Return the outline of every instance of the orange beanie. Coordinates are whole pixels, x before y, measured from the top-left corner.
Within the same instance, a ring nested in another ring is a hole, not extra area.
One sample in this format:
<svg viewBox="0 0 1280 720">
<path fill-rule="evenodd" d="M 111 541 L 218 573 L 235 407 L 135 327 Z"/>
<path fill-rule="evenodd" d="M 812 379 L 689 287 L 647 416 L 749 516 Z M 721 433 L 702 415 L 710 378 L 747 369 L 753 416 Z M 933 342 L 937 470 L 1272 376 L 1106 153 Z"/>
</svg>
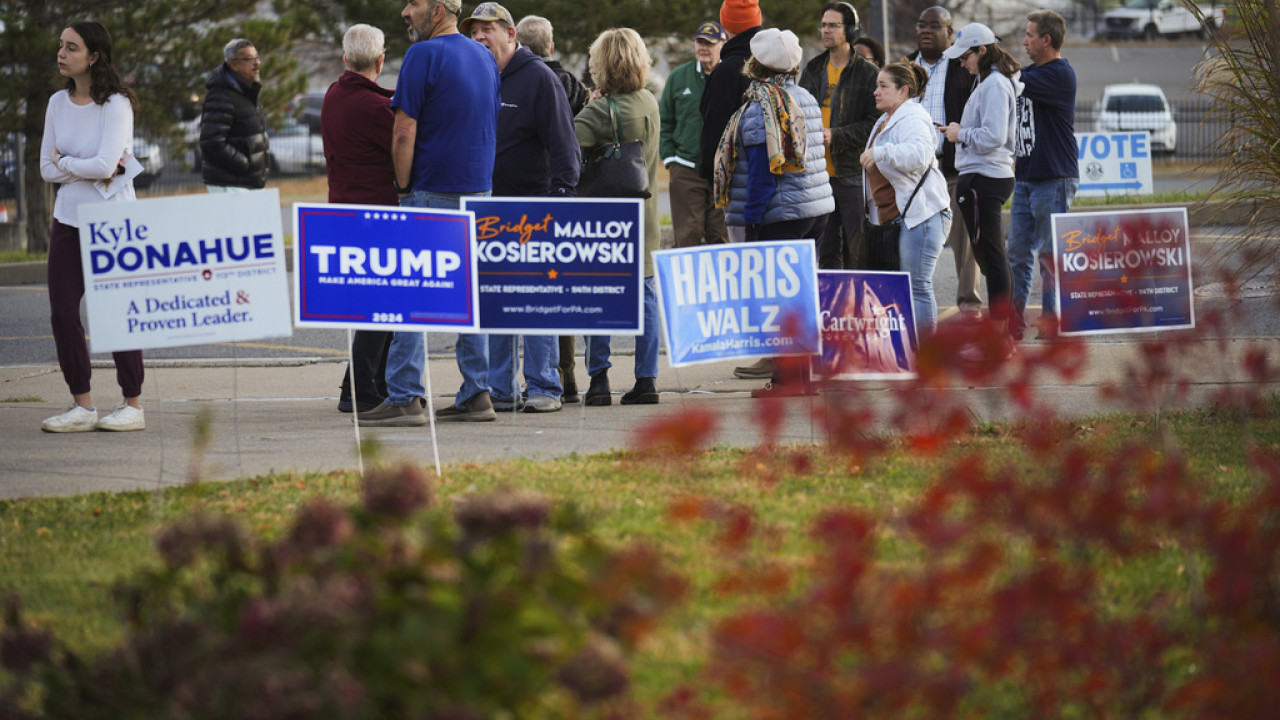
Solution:
<svg viewBox="0 0 1280 720">
<path fill-rule="evenodd" d="M 762 25 L 762 17 L 757 0 L 724 0 L 720 10 L 720 21 L 725 30 L 734 34 L 738 34 Z"/>
</svg>

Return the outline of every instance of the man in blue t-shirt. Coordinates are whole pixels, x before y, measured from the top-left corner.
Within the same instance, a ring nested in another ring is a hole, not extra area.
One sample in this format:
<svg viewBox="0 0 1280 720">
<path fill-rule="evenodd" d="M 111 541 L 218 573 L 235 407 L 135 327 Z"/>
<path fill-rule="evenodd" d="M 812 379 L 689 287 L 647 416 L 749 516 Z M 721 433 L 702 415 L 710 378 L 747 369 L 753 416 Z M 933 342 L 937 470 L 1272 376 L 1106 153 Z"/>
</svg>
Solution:
<svg viewBox="0 0 1280 720">
<path fill-rule="evenodd" d="M 1077 84 L 1074 70 L 1061 55 L 1066 26 L 1062 16 L 1049 9 L 1029 13 L 1023 44 L 1032 62 L 1021 70 L 1022 94 L 1016 101 L 1015 184 L 1007 248 L 1013 283 L 1011 300 L 1013 304 L 1009 330 L 1015 339 L 1021 339 L 1026 328 L 1025 311 L 1033 280 L 1032 272 L 1038 255 L 1042 285 L 1042 317 L 1048 321 L 1047 332 L 1056 333 L 1054 275 L 1051 232 L 1051 214 L 1068 212 L 1079 184 L 1078 158 L 1073 126 Z"/>
<path fill-rule="evenodd" d="M 403 12 L 412 44 L 404 57 L 391 106 L 395 112 L 392 146 L 395 181 L 402 206 L 459 209 L 462 196 L 490 196 L 492 187 L 500 81 L 497 63 L 485 48 L 457 31 L 461 0 L 409 0 Z M 369 425 L 420 425 L 426 422 L 422 379 L 426 358 L 423 334 L 396 332 L 387 357 L 387 400 L 376 409 L 358 415 L 361 423 Z M 455 353 L 464 380 L 453 405 L 436 412 L 438 421 L 491 421 L 496 419 L 488 386 L 488 347 L 485 335 L 459 334 Z"/>
</svg>

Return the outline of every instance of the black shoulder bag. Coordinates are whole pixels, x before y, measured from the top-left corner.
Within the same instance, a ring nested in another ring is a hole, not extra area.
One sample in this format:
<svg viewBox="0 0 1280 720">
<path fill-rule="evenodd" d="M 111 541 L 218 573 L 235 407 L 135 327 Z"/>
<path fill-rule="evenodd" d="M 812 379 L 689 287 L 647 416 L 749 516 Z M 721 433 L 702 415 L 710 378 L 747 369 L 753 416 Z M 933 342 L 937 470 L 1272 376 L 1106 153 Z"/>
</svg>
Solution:
<svg viewBox="0 0 1280 720">
<path fill-rule="evenodd" d="M 617 111 L 617 103 L 612 97 L 606 97 L 613 133 L 611 142 L 602 145 L 588 155 L 584 156 L 576 193 L 580 197 L 650 198 L 648 170 L 645 160 L 643 143 L 639 140 L 621 142 L 621 119 Z"/>
</svg>

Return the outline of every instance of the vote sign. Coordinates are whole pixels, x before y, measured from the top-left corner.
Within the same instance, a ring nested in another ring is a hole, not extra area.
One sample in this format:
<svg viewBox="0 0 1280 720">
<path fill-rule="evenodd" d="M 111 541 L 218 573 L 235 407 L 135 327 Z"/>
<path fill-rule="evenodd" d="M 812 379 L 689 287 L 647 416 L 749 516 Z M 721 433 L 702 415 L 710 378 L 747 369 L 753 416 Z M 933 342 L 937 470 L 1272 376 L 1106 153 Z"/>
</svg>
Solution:
<svg viewBox="0 0 1280 720">
<path fill-rule="evenodd" d="M 1149 132 L 1120 132 L 1076 133 L 1080 179 L 1077 196 L 1105 196 L 1123 194 L 1150 194 L 1154 192 Z"/>
</svg>

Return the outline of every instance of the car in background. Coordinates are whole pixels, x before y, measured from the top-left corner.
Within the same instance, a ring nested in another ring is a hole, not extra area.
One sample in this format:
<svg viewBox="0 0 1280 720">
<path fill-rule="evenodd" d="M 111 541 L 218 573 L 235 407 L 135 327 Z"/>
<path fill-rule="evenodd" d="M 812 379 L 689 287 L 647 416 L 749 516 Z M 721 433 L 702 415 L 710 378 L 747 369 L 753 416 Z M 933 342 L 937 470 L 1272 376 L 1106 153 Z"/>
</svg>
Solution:
<svg viewBox="0 0 1280 720">
<path fill-rule="evenodd" d="M 1105 38 L 1143 38 L 1149 41 L 1164 37 L 1195 34 L 1206 39 L 1211 31 L 1225 26 L 1225 6 L 1217 2 L 1198 5 L 1199 12 L 1206 18 L 1208 28 L 1204 27 L 1194 13 L 1181 2 L 1173 0 L 1131 0 L 1121 7 L 1105 12 L 1098 28 L 1098 36 Z"/>
<path fill-rule="evenodd" d="M 295 98 L 294 104 L 298 106 L 298 119 L 315 133 L 321 133 L 320 118 L 325 92 L 311 92 Z"/>
<path fill-rule="evenodd" d="M 165 167 L 165 160 L 163 151 L 159 144 L 139 136 L 134 136 L 132 149 L 134 157 L 143 167 L 142 172 L 134 178 L 133 182 L 135 189 L 144 189 L 152 185 L 159 177 Z"/>
<path fill-rule="evenodd" d="M 1105 87 L 1097 108 L 1096 132 L 1126 132 L 1149 131 L 1151 149 L 1156 152 L 1174 153 L 1177 145 L 1177 127 L 1168 100 L 1160 87 L 1155 85 L 1134 83 L 1109 85 Z"/>
<path fill-rule="evenodd" d="M 269 170 L 271 174 L 311 174 L 324 172 L 325 166 L 322 137 L 319 132 L 312 132 L 308 126 L 290 118 L 286 120 L 280 130 L 269 132 Z"/>
</svg>

